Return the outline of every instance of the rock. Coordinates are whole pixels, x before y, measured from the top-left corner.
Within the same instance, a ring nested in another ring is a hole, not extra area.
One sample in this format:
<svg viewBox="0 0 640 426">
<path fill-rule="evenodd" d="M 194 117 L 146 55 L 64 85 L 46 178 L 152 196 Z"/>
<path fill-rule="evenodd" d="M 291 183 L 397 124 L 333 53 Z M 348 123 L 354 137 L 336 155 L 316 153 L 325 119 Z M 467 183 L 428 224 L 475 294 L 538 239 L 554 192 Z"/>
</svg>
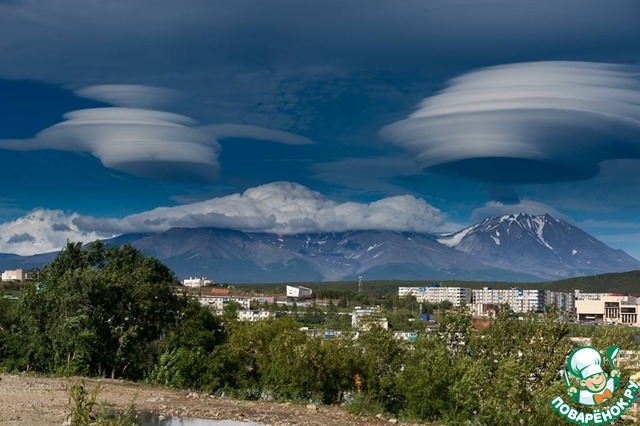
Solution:
<svg viewBox="0 0 640 426">
<path fill-rule="evenodd" d="M 396 424 L 398 423 L 398 420 L 394 418 L 392 418 L 388 420 L 389 423 Z"/>
<path fill-rule="evenodd" d="M 307 404 L 306 408 L 309 410 L 318 410 L 318 406 L 317 408 L 316 404 Z"/>
</svg>

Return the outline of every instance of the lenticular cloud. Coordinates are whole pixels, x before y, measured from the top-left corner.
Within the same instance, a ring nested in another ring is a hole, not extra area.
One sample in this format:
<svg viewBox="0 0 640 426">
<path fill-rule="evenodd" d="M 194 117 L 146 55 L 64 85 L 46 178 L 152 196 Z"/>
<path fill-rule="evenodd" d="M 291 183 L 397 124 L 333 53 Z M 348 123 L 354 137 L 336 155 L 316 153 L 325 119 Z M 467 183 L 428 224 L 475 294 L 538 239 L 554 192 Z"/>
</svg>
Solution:
<svg viewBox="0 0 640 426">
<path fill-rule="evenodd" d="M 34 138 L 15 140 L 0 140 L 0 149 L 19 150 L 38 150 L 49 149 L 76 152 L 87 152 L 99 159 L 105 167 L 144 177 L 175 180 L 212 182 L 217 179 L 220 171 L 219 156 L 222 148 L 217 140 L 232 137 L 241 137 L 272 141 L 287 144 L 309 144 L 314 142 L 306 138 L 282 131 L 254 126 L 225 123 L 213 125 L 201 125 L 196 121 L 186 116 L 153 109 L 171 101 L 176 92 L 167 89 L 137 85 L 99 85 L 78 90 L 75 94 L 117 105 L 113 107 L 87 109 L 69 112 L 63 116 L 65 120 L 41 131 Z"/>
<path fill-rule="evenodd" d="M 381 136 L 413 153 L 419 164 L 425 169 L 494 181 L 525 182 L 548 182 L 585 179 L 595 176 L 599 170 L 599 163 L 607 159 L 626 158 L 640 158 L 640 68 L 613 64 L 578 62 L 532 62 L 491 67 L 463 75 L 450 81 L 447 88 L 421 102 L 418 109 L 407 118 L 387 126 L 381 130 Z"/>
<path fill-rule="evenodd" d="M 190 127 L 196 124 L 194 120 L 181 115 L 151 110 L 113 107 L 79 110 L 63 115 L 66 120 L 42 131 L 31 140 L 0 141 L 0 148 L 22 150 L 50 149 L 79 152 L 88 152 L 100 159 L 103 166 L 137 175 L 155 178 L 169 178 L 180 175 L 206 181 L 214 181 L 219 171 L 218 158 L 220 147 L 216 139 L 197 129 Z"/>
<path fill-rule="evenodd" d="M 170 89 L 158 87 L 142 85 L 122 84 L 105 84 L 103 85 L 95 85 L 83 88 L 75 91 L 76 95 L 106 103 L 122 107 L 134 108 L 155 109 L 169 106 L 172 101 L 180 96 L 176 91 Z"/>
</svg>

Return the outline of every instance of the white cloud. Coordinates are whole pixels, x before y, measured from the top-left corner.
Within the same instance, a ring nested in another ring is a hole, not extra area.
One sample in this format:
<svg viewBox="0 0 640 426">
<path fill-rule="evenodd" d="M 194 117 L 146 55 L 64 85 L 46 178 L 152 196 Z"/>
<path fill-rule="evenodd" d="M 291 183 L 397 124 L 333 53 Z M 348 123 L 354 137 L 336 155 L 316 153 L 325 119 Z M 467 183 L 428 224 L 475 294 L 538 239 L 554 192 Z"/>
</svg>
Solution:
<svg viewBox="0 0 640 426">
<path fill-rule="evenodd" d="M 484 206 L 476 209 L 472 212 L 472 219 L 477 222 L 489 217 L 521 213 L 525 213 L 533 215 L 539 215 L 548 214 L 558 219 L 560 219 L 569 223 L 573 223 L 573 220 L 561 213 L 551 206 L 541 202 L 523 199 L 519 203 L 513 204 L 505 204 L 500 202 L 494 201 L 487 202 Z"/>
<path fill-rule="evenodd" d="M 98 158 L 104 166 L 139 176 L 154 178 L 211 182 L 218 178 L 220 166 L 218 159 L 221 147 L 217 140 L 226 137 L 243 137 L 274 141 L 289 144 L 302 144 L 313 143 L 309 139 L 282 131 L 261 128 L 256 126 L 225 124 L 205 126 L 199 126 L 198 122 L 186 116 L 162 111 L 138 108 L 110 107 L 73 111 L 63 115 L 66 120 L 41 131 L 33 139 L 12 140 L 0 139 L 0 149 L 19 150 L 35 150 L 50 149 L 77 152 L 87 152 Z M 115 104 L 132 105 L 143 105 L 156 103 L 168 97 L 170 91 L 160 88 L 135 85 L 101 85 L 76 91 L 84 96 L 107 100 Z"/>
<path fill-rule="evenodd" d="M 424 200 L 409 196 L 399 196 L 387 198 L 367 204 L 351 202 L 337 203 L 312 190 L 298 184 L 286 182 L 277 182 L 248 189 L 244 193 L 231 195 L 185 205 L 157 208 L 147 212 L 128 216 L 122 219 L 106 219 L 86 217 L 75 218 L 75 223 L 82 229 L 98 231 L 107 233 L 150 232 L 164 231 L 173 227 L 214 227 L 238 229 L 245 231 L 289 234 L 307 232 L 338 232 L 347 230 L 374 229 L 427 232 L 437 230 L 445 224 L 445 215 L 439 210 L 427 204 Z"/>
<path fill-rule="evenodd" d="M 195 178 L 211 182 L 217 177 L 220 168 L 218 160 L 220 146 L 214 138 L 192 127 L 197 122 L 187 117 L 170 113 L 150 110 L 112 107 L 80 110 L 64 114 L 66 120 L 40 132 L 32 139 L 20 140 L 0 140 L 0 148 L 16 150 L 27 150 L 50 149 L 79 152 L 87 152 L 100 159 L 104 166 L 136 175 L 155 178 L 171 178 L 182 174 L 183 178 Z"/>
<path fill-rule="evenodd" d="M 257 126 L 238 124 L 212 124 L 200 127 L 201 130 L 219 139 L 228 138 L 249 138 L 259 140 L 265 140 L 283 143 L 293 145 L 307 145 L 315 143 L 308 138 L 283 131 L 270 129 Z"/>
<path fill-rule="evenodd" d="M 441 167 L 458 174 L 468 174 L 492 180 L 511 180 L 525 182 L 585 179 L 598 173 L 600 161 L 614 158 L 640 158 L 640 81 L 637 67 L 610 64 L 579 62 L 533 62 L 497 66 L 469 73 L 450 81 L 446 89 L 422 101 L 418 109 L 407 118 L 387 126 L 380 131 L 382 136 L 412 153 L 423 168 Z M 477 161 L 455 166 L 456 161 Z M 495 159 L 503 161 L 498 166 Z"/>
<path fill-rule="evenodd" d="M 110 104 L 116 106 L 131 108 L 155 109 L 168 106 L 179 97 L 179 92 L 165 88 L 141 85 L 123 84 L 104 84 L 86 87 L 75 91 L 76 95 Z"/>
<path fill-rule="evenodd" d="M 160 232 L 176 227 L 214 227 L 234 229 L 251 232 L 267 232 L 285 234 L 312 232 L 338 232 L 350 230 L 382 230 L 428 232 L 439 232 L 447 229 L 446 216 L 439 210 L 421 199 L 406 195 L 387 198 L 367 204 L 353 202 L 337 203 L 312 190 L 298 184 L 286 182 L 277 182 L 249 189 L 241 194 L 235 194 L 180 206 L 157 208 L 149 211 L 120 218 L 98 218 L 47 210 L 37 210 L 20 219 L 0 225 L 0 252 L 30 254 L 58 249 L 64 245 L 67 238 L 72 240 L 91 241 L 97 238 L 133 232 Z M 19 240 L 30 239 L 25 233 L 33 236 L 35 242 L 29 243 L 25 241 L 8 243 L 12 235 Z"/>
<path fill-rule="evenodd" d="M 114 235 L 81 230 L 74 224 L 74 220 L 80 216 L 75 213 L 71 214 L 58 210 L 49 210 L 37 209 L 15 220 L 0 224 L 0 252 L 13 253 L 24 255 L 55 251 L 64 246 L 67 240 L 89 242 L 101 238 L 110 237 Z"/>
</svg>

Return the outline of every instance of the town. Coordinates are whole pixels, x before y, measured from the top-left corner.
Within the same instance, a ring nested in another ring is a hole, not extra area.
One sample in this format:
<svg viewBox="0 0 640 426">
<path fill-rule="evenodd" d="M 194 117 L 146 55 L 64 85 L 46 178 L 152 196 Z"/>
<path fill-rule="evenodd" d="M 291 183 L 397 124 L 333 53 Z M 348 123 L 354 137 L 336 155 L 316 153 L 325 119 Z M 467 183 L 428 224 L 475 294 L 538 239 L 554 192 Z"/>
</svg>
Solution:
<svg viewBox="0 0 640 426">
<path fill-rule="evenodd" d="M 458 413 L 459 419 L 474 419 L 486 398 L 503 405 L 502 392 L 492 390 L 495 377 L 508 376 L 514 392 L 523 380 L 529 381 L 532 395 L 550 386 L 559 389 L 567 368 L 566 354 L 584 347 L 615 349 L 616 366 L 630 380 L 640 380 L 638 356 L 637 297 L 632 294 L 585 291 L 553 291 L 531 284 L 495 283 L 495 287 L 474 282 L 456 286 L 441 282 L 424 281 L 422 286 L 399 281 L 366 282 L 362 277 L 356 282 L 270 284 L 266 285 L 218 283 L 204 276 L 178 281 L 169 267 L 129 246 L 107 247 L 97 242 L 83 250 L 81 244 L 69 243 L 53 262 L 40 270 L 5 270 L 0 315 L 0 349 L 5 355 L 0 367 L 11 372 L 24 371 L 143 380 L 154 385 L 238 398 L 334 405 L 341 404 L 348 413 L 385 416 L 388 420 L 445 418 L 465 396 L 439 392 L 432 384 L 434 375 L 447 382 L 447 389 L 454 389 L 458 380 L 473 380 L 489 371 L 480 384 L 484 396 L 469 403 L 476 409 Z M 527 414 L 533 423 L 556 414 L 549 407 L 550 400 L 532 403 Z M 500 422 L 504 415 L 486 408 L 479 415 L 489 423 Z M 636 419 L 639 408 L 635 396 L 623 418 Z M 430 392 L 433 403 L 425 404 L 423 392 Z M 515 411 L 522 402 L 514 401 L 508 410 Z M 567 410 L 565 402 L 555 402 L 559 410 Z M 395 402 L 396 391 L 406 396 Z"/>
<path fill-rule="evenodd" d="M 398 337 L 414 340 L 418 327 L 414 324 L 419 322 L 428 324 L 446 309 L 465 306 L 476 319 L 495 317 L 498 308 L 506 307 L 516 316 L 531 313 L 540 313 L 546 310 L 555 309 L 561 312 L 569 322 L 584 325 L 623 325 L 640 327 L 638 312 L 640 308 L 640 298 L 635 294 L 607 292 L 583 292 L 577 289 L 572 292 L 565 292 L 517 287 L 505 289 L 489 288 L 450 287 L 432 283 L 419 287 L 398 286 L 396 298 L 392 307 L 385 296 L 374 298 L 353 297 L 349 302 L 347 292 L 331 294 L 322 291 L 314 293 L 312 289 L 301 285 L 286 285 L 281 293 L 276 292 L 283 286 L 273 286 L 274 290 L 266 292 L 255 289 L 249 285 L 230 285 L 217 283 L 205 277 L 183 279 L 175 289 L 176 295 L 185 295 L 197 298 L 201 305 L 219 314 L 232 307 L 239 321 L 256 321 L 281 316 L 294 315 L 303 319 L 314 314 L 316 318 L 331 315 L 343 318 L 333 322 L 335 329 L 326 329 L 325 336 L 332 336 L 346 329 L 360 330 L 373 322 L 385 329 L 401 329 L 396 331 Z M 15 269 L 2 272 L 2 282 L 6 285 L 37 281 L 38 270 Z M 398 305 L 406 313 L 403 318 L 397 317 Z M 384 313 L 388 311 L 395 321 L 390 321 Z M 362 293 L 362 280 L 360 280 L 358 293 Z M 4 298 L 15 298 L 15 295 L 5 295 Z M 312 333 L 320 332 L 312 329 Z"/>
</svg>

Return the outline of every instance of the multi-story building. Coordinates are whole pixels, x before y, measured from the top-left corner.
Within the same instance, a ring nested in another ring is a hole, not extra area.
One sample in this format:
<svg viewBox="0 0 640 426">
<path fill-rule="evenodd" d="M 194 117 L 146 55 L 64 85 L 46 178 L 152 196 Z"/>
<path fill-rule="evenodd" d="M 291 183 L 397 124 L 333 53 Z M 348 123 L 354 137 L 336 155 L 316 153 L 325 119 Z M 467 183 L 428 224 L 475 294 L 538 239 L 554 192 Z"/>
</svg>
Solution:
<svg viewBox="0 0 640 426">
<path fill-rule="evenodd" d="M 575 300 L 576 315 L 579 321 L 625 324 L 628 325 L 640 326 L 638 311 L 640 308 L 640 299 L 633 296 L 614 294 L 602 295 L 597 299 L 590 298 L 582 299 Z"/>
<path fill-rule="evenodd" d="M 28 278 L 27 275 L 27 271 L 26 271 L 22 269 L 18 269 L 14 270 L 7 270 L 2 273 L 1 277 L 2 281 L 18 281 L 23 282 Z"/>
<path fill-rule="evenodd" d="M 516 288 L 506 289 L 493 289 L 486 287 L 482 289 L 476 289 L 472 290 L 472 299 L 475 312 L 484 312 L 483 305 L 489 305 L 496 306 L 502 304 L 509 304 L 510 308 L 516 313 L 534 311 L 541 311 L 545 305 L 545 294 L 543 290 L 531 289 L 520 289 Z"/>
<path fill-rule="evenodd" d="M 437 304 L 446 301 L 451 302 L 454 306 L 467 305 L 472 302 L 472 294 L 470 288 L 452 287 L 442 287 L 435 285 L 425 287 L 399 287 L 398 293 L 400 298 L 410 295 L 415 296 L 418 302 L 431 303 Z"/>
<path fill-rule="evenodd" d="M 217 311 L 223 310 L 226 305 L 231 302 L 235 302 L 239 304 L 241 309 L 249 310 L 251 306 L 251 297 L 244 297 L 232 296 L 226 295 L 228 296 L 204 296 L 200 297 L 200 305 L 205 306 Z"/>
<path fill-rule="evenodd" d="M 511 309 L 517 313 L 533 311 L 541 311 L 547 306 L 553 305 L 565 312 L 574 312 L 576 296 L 572 293 L 555 292 L 536 289 L 511 288 L 507 289 L 494 289 L 486 287 L 482 289 L 474 289 L 459 287 L 440 287 L 436 285 L 425 287 L 399 287 L 398 294 L 401 297 L 412 295 L 420 302 L 437 303 L 444 301 L 449 301 L 455 306 L 464 305 L 473 305 L 472 308 L 476 315 L 482 316 L 493 313 L 500 304 L 509 304 Z M 586 294 L 586 297 L 595 298 L 594 294 Z"/>
<path fill-rule="evenodd" d="M 388 322 L 387 318 L 383 317 L 379 308 L 363 308 L 356 306 L 352 314 L 352 328 L 358 330 L 367 330 L 374 324 L 379 326 L 384 329 L 388 329 Z"/>
<path fill-rule="evenodd" d="M 312 294 L 312 289 L 306 287 L 300 286 L 292 286 L 286 285 L 286 296 L 289 298 L 295 298 L 306 299 L 311 298 Z"/>
<path fill-rule="evenodd" d="M 575 310 L 575 293 L 547 291 L 545 293 L 545 302 L 546 306 L 555 306 L 558 310 L 569 313 L 573 313 Z"/>
</svg>

